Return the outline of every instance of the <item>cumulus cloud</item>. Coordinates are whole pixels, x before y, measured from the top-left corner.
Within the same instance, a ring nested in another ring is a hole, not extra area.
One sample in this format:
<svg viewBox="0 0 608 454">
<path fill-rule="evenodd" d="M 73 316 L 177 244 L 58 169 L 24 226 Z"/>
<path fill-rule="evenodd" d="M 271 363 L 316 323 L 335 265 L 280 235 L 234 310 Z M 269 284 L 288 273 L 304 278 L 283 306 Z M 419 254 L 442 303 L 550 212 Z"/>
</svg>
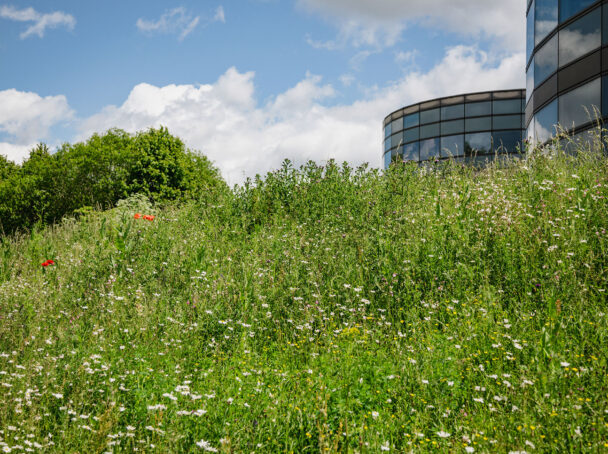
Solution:
<svg viewBox="0 0 608 454">
<path fill-rule="evenodd" d="M 33 35 L 37 35 L 41 38 L 43 37 L 47 28 L 52 28 L 65 27 L 70 30 L 74 28 L 76 21 L 72 15 L 58 11 L 46 14 L 42 14 L 31 8 L 22 9 L 20 10 L 10 6 L 0 6 L 0 17 L 6 19 L 22 22 L 34 22 L 25 31 L 20 34 L 20 38 L 23 39 Z"/>
<path fill-rule="evenodd" d="M 145 84 L 136 85 L 121 106 L 110 106 L 83 121 L 80 128 L 80 140 L 113 127 L 119 127 L 132 132 L 163 125 L 186 142 L 188 147 L 199 150 L 217 164 L 230 184 L 241 183 L 245 178 L 277 168 L 283 159 L 288 158 L 298 164 L 310 159 L 320 162 L 331 158 L 357 165 L 367 161 L 376 167 L 381 165 L 382 119 L 390 112 L 406 105 L 431 98 L 473 91 L 523 87 L 524 53 L 518 53 L 497 62 L 485 53 L 471 47 L 458 46 L 447 50 L 443 60 L 427 73 L 411 72 L 387 87 L 370 91 L 365 98 L 352 104 L 334 105 L 339 93 L 319 76 L 308 74 L 296 85 L 261 105 L 256 99 L 253 72 L 241 73 L 232 67 L 214 83 L 203 85 L 170 85 L 161 87 Z"/>
<path fill-rule="evenodd" d="M 384 47 L 394 45 L 408 23 L 416 22 L 440 29 L 458 33 L 467 36 L 485 36 L 497 39 L 504 46 L 512 50 L 522 51 L 525 45 L 525 0 L 504 0 L 499 2 L 483 0 L 376 0 L 372 2 L 365 0 L 298 0 L 298 5 L 309 11 L 321 14 L 336 23 L 339 28 L 339 34 L 336 42 L 330 42 L 333 46 L 346 43 L 359 47 L 363 45 Z"/>
</svg>

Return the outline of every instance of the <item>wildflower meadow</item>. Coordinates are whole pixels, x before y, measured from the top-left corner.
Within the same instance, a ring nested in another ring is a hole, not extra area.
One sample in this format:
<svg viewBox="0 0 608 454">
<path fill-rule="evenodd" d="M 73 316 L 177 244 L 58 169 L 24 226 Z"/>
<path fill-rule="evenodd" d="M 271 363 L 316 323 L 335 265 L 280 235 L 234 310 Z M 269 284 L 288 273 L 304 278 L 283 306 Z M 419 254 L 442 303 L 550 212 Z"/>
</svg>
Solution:
<svg viewBox="0 0 608 454">
<path fill-rule="evenodd" d="M 608 327 L 606 297 L 608 286 L 608 157 L 583 147 L 566 154 L 558 142 L 519 161 L 499 161 L 480 170 L 450 162 L 423 169 L 411 164 L 395 163 L 388 171 L 330 163 L 284 167 L 216 196 L 161 206 L 135 195 L 107 211 L 92 210 L 54 225 L 4 237 L 0 245 L 0 451 L 5 452 L 176 452 L 293 453 L 442 452 L 608 452 Z"/>
</svg>

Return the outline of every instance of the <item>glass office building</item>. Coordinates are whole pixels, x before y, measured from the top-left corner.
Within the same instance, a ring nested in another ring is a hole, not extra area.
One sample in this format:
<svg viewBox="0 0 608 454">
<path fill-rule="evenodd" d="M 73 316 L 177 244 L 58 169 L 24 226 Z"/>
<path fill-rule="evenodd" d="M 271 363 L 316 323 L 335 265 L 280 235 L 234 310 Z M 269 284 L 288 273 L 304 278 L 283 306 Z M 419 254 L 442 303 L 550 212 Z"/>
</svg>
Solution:
<svg viewBox="0 0 608 454">
<path fill-rule="evenodd" d="M 527 0 L 527 46 L 526 79 L 527 90 L 525 114 L 526 138 L 536 143 L 544 143 L 555 135 L 557 123 L 576 138 L 584 138 L 586 133 L 596 124 L 596 119 L 608 114 L 608 75 L 608 58 L 608 37 L 608 4 L 593 0 Z"/>
<path fill-rule="evenodd" d="M 384 165 L 386 169 L 393 160 L 400 159 L 405 161 L 424 162 L 451 158 L 464 162 L 484 162 L 503 154 L 518 154 L 524 137 L 524 122 L 525 90 L 502 90 L 441 98 L 412 105 L 394 112 L 384 119 Z"/>
</svg>

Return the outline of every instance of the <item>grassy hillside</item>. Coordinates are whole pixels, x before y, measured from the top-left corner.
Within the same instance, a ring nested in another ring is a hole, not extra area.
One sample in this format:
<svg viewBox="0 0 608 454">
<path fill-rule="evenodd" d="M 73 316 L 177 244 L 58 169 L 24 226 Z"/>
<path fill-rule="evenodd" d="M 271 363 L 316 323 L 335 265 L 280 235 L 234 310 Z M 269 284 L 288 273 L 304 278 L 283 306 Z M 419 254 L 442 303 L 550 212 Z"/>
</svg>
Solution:
<svg viewBox="0 0 608 454">
<path fill-rule="evenodd" d="M 117 208 L 5 241 L 0 248 L 0 450 L 18 452 L 31 448 L 51 452 L 402 452 L 417 451 L 440 452 L 598 452 L 608 448 L 608 331 L 606 297 L 608 286 L 608 158 L 584 151 L 575 159 L 560 153 L 537 155 L 523 163 L 477 171 L 452 165 L 427 173 L 413 166 L 397 165 L 384 175 L 374 169 L 308 165 L 298 170 L 286 166 L 235 191 L 213 206 L 202 202 L 156 212 L 144 199 L 130 198 Z M 154 220 L 135 219 L 134 214 L 155 215 Z"/>
</svg>

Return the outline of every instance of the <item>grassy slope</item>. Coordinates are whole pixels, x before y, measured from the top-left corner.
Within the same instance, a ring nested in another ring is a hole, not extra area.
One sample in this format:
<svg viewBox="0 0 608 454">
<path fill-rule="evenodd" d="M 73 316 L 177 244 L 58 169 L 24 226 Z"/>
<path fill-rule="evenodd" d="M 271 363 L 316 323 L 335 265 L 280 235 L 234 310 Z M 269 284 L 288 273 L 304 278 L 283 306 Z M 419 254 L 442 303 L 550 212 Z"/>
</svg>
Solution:
<svg viewBox="0 0 608 454">
<path fill-rule="evenodd" d="M 215 206 L 193 206 L 159 212 L 153 222 L 132 219 L 137 207 L 113 210 L 5 242 L 0 251 L 0 448 L 42 446 L 54 452 L 154 451 L 195 452 L 210 450 L 242 452 L 409 451 L 445 452 L 530 450 L 597 452 L 608 444 L 606 291 L 607 283 L 608 159 L 586 155 L 577 160 L 540 157 L 523 165 L 476 172 L 454 168 L 422 175 L 412 167 L 397 167 L 384 176 L 372 171 L 309 167 L 296 172 L 287 167 Z M 43 269 L 39 264 L 50 257 L 58 264 Z"/>
</svg>

